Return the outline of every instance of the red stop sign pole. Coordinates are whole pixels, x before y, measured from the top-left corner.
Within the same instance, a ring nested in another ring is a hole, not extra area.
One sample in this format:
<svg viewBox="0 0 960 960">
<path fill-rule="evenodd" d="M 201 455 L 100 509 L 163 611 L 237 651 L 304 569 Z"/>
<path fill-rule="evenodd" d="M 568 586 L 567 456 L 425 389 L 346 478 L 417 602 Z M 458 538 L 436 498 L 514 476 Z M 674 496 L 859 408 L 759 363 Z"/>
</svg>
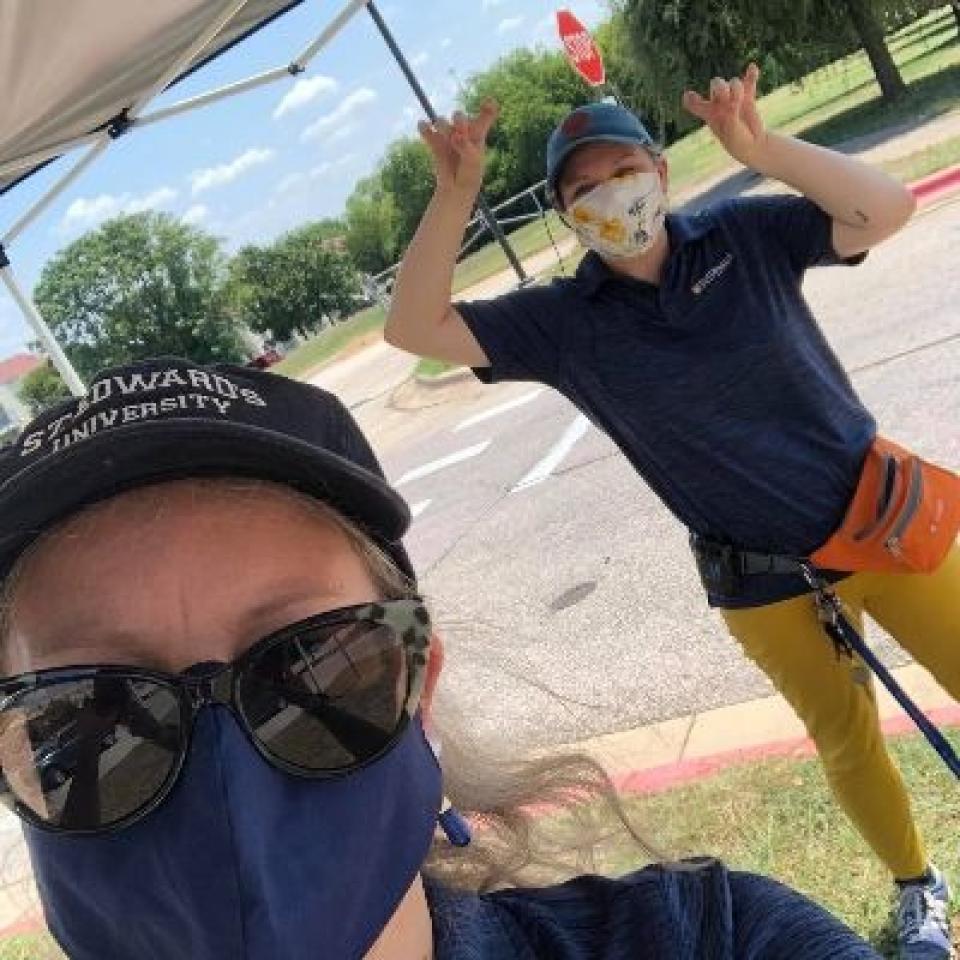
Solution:
<svg viewBox="0 0 960 960">
<path fill-rule="evenodd" d="M 576 71 L 590 86 L 602 86 L 605 82 L 605 71 L 601 53 L 587 29 L 569 10 L 557 10 L 557 24 L 560 38 L 565 48 L 569 62 Z"/>
</svg>

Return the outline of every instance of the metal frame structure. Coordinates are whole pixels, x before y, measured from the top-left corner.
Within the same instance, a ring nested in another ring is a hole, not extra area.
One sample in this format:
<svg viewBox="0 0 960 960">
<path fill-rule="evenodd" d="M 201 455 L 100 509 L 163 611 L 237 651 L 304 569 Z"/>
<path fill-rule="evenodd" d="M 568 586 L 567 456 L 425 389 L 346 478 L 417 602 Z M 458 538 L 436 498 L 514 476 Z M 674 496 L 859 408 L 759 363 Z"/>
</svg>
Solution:
<svg viewBox="0 0 960 960">
<path fill-rule="evenodd" d="M 525 223 L 538 219 L 543 220 L 546 224 L 546 218 L 552 208 L 546 197 L 546 179 L 542 179 L 490 208 L 490 212 L 495 215 L 495 222 L 501 227 Z M 371 292 L 375 292 L 378 300 L 383 303 L 388 300 L 393 281 L 402 261 L 400 261 L 369 278 L 371 285 Z M 484 233 L 487 223 L 482 212 L 478 211 L 467 224 L 465 230 L 466 238 L 462 243 L 457 256 L 462 257 L 477 241 Z M 507 217 L 500 215 L 500 211 L 529 197 L 535 209 L 533 212 L 522 213 Z M 547 230 L 558 261 L 562 265 L 562 258 L 554 236 L 548 225 Z M 529 283 L 530 279 L 522 279 L 520 283 Z M 537 194 L 544 196 L 543 203 Z M 564 224 L 562 229 L 566 231 L 568 227 Z"/>
<path fill-rule="evenodd" d="M 184 74 L 249 0 L 228 0 L 217 5 L 215 15 L 189 48 L 169 67 L 147 92 L 100 130 L 52 145 L 37 153 L 0 165 L 0 176 L 24 170 L 36 169 L 70 151 L 85 147 L 86 151 L 68 171 L 0 236 L 0 278 L 72 393 L 78 396 L 85 392 L 85 386 L 30 297 L 15 277 L 8 252 L 10 245 L 34 221 L 102 155 L 111 143 L 135 129 L 145 127 L 169 118 L 303 73 L 307 66 L 362 8 L 367 8 L 379 32 L 429 118 L 436 121 L 437 115 L 372 0 L 349 0 L 314 40 L 287 64 L 184 100 L 151 113 L 143 113 L 152 102 Z M 528 279 L 493 214 L 481 196 L 478 207 L 488 226 L 505 251 L 521 282 Z"/>
</svg>

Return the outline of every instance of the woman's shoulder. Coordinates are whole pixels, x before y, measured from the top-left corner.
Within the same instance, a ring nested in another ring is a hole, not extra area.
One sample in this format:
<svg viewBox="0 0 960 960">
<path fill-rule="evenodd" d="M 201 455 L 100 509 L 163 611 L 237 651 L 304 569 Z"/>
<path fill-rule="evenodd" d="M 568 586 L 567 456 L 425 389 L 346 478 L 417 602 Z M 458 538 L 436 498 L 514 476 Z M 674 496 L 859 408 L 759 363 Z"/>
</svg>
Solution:
<svg viewBox="0 0 960 960">
<path fill-rule="evenodd" d="M 617 879 L 587 875 L 550 887 L 503 890 L 477 897 L 433 889 L 431 897 L 436 926 L 442 926 L 460 950 L 443 949 L 443 938 L 438 938 L 437 960 L 486 960 L 490 958 L 550 958 L 554 960 L 630 960 L 668 956 L 683 960 L 714 958 L 718 960 L 817 960 L 866 960 L 877 956 L 871 948 L 824 910 L 787 887 L 755 874 L 730 871 L 716 859 L 701 858 L 673 863 L 655 864 Z"/>
</svg>

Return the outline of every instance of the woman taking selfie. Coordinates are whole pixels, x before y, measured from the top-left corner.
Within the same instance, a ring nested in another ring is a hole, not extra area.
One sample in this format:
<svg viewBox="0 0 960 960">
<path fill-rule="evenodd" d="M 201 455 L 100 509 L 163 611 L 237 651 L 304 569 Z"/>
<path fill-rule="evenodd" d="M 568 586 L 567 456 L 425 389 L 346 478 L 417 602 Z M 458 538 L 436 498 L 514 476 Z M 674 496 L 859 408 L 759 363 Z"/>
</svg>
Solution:
<svg viewBox="0 0 960 960">
<path fill-rule="evenodd" d="M 36 418 L 0 457 L 0 569 L 4 578 L 0 723 L 3 799 L 21 816 L 48 925 L 73 960 L 362 960 L 729 958 L 868 958 L 875 953 L 839 922 L 802 896 L 759 876 L 728 871 L 716 860 L 652 866 L 619 880 L 582 876 L 560 886 L 526 890 L 509 884 L 547 859 L 534 846 L 515 843 L 525 821 L 513 804 L 547 804 L 595 794 L 602 779 L 588 764 L 542 761 L 513 783 L 485 781 L 482 770 L 441 770 L 425 731 L 443 657 L 401 540 L 410 516 L 345 407 L 322 390 L 259 371 L 166 358 L 103 372 L 85 395 Z M 473 843 L 445 801 L 445 793 L 477 823 Z M 455 744 L 447 742 L 445 762 L 457 759 Z"/>
</svg>

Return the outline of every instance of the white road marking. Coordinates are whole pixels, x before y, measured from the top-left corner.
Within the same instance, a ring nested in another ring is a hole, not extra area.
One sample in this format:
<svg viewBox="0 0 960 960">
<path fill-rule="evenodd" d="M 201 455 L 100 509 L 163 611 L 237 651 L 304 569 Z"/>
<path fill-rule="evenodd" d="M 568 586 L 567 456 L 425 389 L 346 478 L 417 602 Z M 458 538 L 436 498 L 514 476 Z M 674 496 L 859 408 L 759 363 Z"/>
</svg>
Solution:
<svg viewBox="0 0 960 960">
<path fill-rule="evenodd" d="M 533 401 L 544 392 L 544 388 L 538 388 L 521 396 L 483 411 L 464 420 L 454 428 L 452 432 L 456 433 L 487 420 Z"/>
<path fill-rule="evenodd" d="M 410 507 L 411 516 L 414 520 L 423 513 L 429 506 L 432 502 L 431 498 L 423 501 L 418 502 Z"/>
<path fill-rule="evenodd" d="M 583 414 L 579 414 L 564 432 L 560 439 L 543 459 L 510 490 L 511 494 L 538 484 L 549 477 L 554 470 L 560 465 L 576 444 L 586 433 L 589 427 L 589 421 Z"/>
<path fill-rule="evenodd" d="M 394 486 L 399 487 L 414 480 L 425 477 L 463 461 L 477 456 L 483 453 L 492 442 L 488 440 L 433 461 L 409 471 L 396 481 Z"/>
</svg>

